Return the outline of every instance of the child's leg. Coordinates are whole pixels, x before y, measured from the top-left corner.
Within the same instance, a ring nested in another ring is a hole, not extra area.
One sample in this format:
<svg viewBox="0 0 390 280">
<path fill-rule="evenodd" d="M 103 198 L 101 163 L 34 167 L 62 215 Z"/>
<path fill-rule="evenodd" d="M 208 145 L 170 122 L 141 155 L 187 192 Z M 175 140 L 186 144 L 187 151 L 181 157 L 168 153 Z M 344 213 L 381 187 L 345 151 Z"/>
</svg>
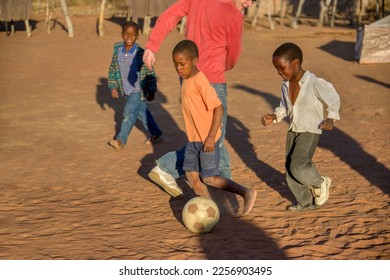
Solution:
<svg viewBox="0 0 390 280">
<path fill-rule="evenodd" d="M 318 172 L 312 160 L 319 140 L 319 135 L 311 133 L 297 133 L 289 131 L 287 136 L 286 147 L 286 177 L 287 183 L 299 204 L 306 205 L 313 202 L 313 196 L 311 192 L 312 186 L 320 186 L 322 182 L 321 176 Z"/>
<path fill-rule="evenodd" d="M 301 204 L 302 206 L 306 205 L 313 204 L 313 196 L 308 186 L 301 184 L 293 178 L 287 170 L 286 171 L 286 178 L 287 184 L 294 196 L 297 202 Z"/>
<path fill-rule="evenodd" d="M 231 180 L 219 175 L 219 142 L 217 141 L 214 147 L 214 152 L 205 152 L 202 150 L 200 150 L 200 165 L 201 175 L 202 179 L 205 184 L 225 190 L 239 195 L 243 197 L 244 201 L 244 207 L 242 215 L 245 215 L 249 213 L 253 207 L 257 195 L 256 191 L 245 187 Z"/>
<path fill-rule="evenodd" d="M 121 129 L 119 133 L 116 138 L 118 141 L 119 139 L 124 146 L 127 142 L 127 139 L 137 119 L 137 118 L 139 111 L 141 99 L 139 94 L 132 94 L 128 96 L 126 96 L 126 100 L 127 100 L 124 108 L 123 115 L 124 119 L 122 121 L 121 125 Z"/>
<path fill-rule="evenodd" d="M 244 201 L 244 207 L 242 212 L 242 216 L 243 216 L 249 213 L 252 209 L 254 205 L 256 199 L 257 193 L 257 191 L 243 186 L 231 180 L 221 176 L 210 176 L 212 177 L 203 178 L 204 183 L 211 186 L 227 191 L 237 194 L 243 197 Z"/>
<path fill-rule="evenodd" d="M 207 186 L 200 180 L 200 177 L 198 172 L 190 171 L 185 171 L 185 173 L 191 187 L 197 195 L 207 198 L 209 198 L 211 199 Z"/>
<path fill-rule="evenodd" d="M 183 169 L 185 172 L 187 178 L 191 187 L 197 195 L 202 196 L 207 198 L 211 198 L 206 185 L 200 180 L 199 172 L 200 168 L 199 164 L 199 157 L 200 151 L 202 147 L 202 142 L 188 142 L 185 148 L 184 156 Z"/>
<path fill-rule="evenodd" d="M 316 150 L 318 143 L 320 135 L 312 133 L 307 132 L 301 133 L 294 139 L 296 139 L 293 150 L 290 154 L 290 169 L 293 176 L 302 184 L 309 186 L 314 186 L 319 187 L 323 181 L 312 159 Z"/>
<path fill-rule="evenodd" d="M 158 166 L 165 172 L 172 176 L 173 179 L 177 179 L 185 174 L 184 170 L 183 169 L 184 158 L 186 146 L 185 145 L 176 151 L 172 151 L 165 154 L 158 159 L 156 161 L 157 166 Z"/>
<path fill-rule="evenodd" d="M 162 135 L 162 131 L 161 130 L 155 121 L 151 113 L 148 109 L 147 106 L 146 101 L 141 101 L 140 106 L 139 115 L 138 113 L 138 118 L 142 123 L 146 131 L 148 131 L 150 137 L 151 136 L 156 136 L 158 137 Z"/>
</svg>

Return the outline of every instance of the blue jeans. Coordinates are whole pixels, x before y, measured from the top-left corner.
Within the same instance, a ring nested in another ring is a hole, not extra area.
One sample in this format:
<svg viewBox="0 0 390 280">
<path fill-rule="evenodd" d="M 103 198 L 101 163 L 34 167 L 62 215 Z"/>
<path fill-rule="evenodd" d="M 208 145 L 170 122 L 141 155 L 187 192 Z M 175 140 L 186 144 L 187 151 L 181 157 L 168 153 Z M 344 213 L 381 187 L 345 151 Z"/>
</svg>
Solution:
<svg viewBox="0 0 390 280">
<path fill-rule="evenodd" d="M 220 175 L 226 178 L 231 179 L 230 161 L 230 157 L 224 143 L 226 133 L 227 119 L 227 86 L 225 82 L 221 84 L 211 84 L 215 89 L 220 100 L 224 108 L 224 114 L 222 119 L 221 136 L 219 141 L 220 155 L 220 162 L 219 167 Z M 176 151 L 169 152 L 159 158 L 156 162 L 161 169 L 169 174 L 176 179 L 185 174 L 183 170 L 184 155 L 186 146 L 183 146 L 182 148 Z"/>
<path fill-rule="evenodd" d="M 121 129 L 116 139 L 121 141 L 124 146 L 127 142 L 127 140 L 129 135 L 136 122 L 137 118 L 141 121 L 143 126 L 147 130 L 150 135 L 148 136 L 158 136 L 162 135 L 162 131 L 161 131 L 147 107 L 146 101 L 141 100 L 141 93 L 137 92 L 124 97 L 126 98 L 126 103 L 123 112 L 123 118 L 121 125 Z"/>
</svg>

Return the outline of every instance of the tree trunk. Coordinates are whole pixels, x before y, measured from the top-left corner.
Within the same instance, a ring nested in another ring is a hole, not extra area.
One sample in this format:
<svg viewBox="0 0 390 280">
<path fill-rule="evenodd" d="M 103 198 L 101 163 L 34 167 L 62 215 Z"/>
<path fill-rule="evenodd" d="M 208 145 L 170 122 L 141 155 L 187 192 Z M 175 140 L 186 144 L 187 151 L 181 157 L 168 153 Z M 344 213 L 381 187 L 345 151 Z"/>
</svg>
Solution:
<svg viewBox="0 0 390 280">
<path fill-rule="evenodd" d="M 73 37 L 74 36 L 73 31 L 73 27 L 71 19 L 68 13 L 67 5 L 65 0 L 60 0 L 63 12 L 66 22 L 68 30 L 68 35 L 69 37 Z"/>
<path fill-rule="evenodd" d="M 101 5 L 99 18 L 98 23 L 98 35 L 99 37 L 103 37 L 104 35 L 103 25 L 104 19 L 104 12 L 106 1 L 107 0 L 102 0 Z"/>
</svg>

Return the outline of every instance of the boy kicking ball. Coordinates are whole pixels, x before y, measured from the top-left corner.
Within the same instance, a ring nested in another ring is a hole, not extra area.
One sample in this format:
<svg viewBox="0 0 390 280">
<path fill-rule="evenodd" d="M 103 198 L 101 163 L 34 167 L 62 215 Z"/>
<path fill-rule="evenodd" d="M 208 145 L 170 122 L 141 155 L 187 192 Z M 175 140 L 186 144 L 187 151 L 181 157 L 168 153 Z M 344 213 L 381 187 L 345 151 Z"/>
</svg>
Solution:
<svg viewBox="0 0 390 280">
<path fill-rule="evenodd" d="M 196 68 L 198 60 L 198 49 L 195 43 L 189 40 L 183 40 L 177 44 L 173 51 L 172 56 L 174 65 L 177 72 L 182 81 L 182 108 L 188 141 L 185 150 L 183 169 L 191 187 L 197 195 L 207 198 L 211 198 L 207 185 L 231 192 L 240 195 L 244 200 L 244 204 L 242 216 L 247 215 L 253 208 L 256 198 L 257 192 L 241 185 L 220 175 L 219 170 L 219 139 L 221 135 L 221 126 L 224 109 L 214 89 L 204 74 Z"/>
</svg>

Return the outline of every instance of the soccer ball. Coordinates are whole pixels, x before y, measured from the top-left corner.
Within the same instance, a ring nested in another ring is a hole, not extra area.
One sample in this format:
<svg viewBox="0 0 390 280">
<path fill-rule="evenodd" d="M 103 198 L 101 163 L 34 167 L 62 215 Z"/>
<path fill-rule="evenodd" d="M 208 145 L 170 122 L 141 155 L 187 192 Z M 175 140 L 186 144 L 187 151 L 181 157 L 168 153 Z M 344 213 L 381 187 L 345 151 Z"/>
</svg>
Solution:
<svg viewBox="0 0 390 280">
<path fill-rule="evenodd" d="M 190 199 L 185 205 L 182 212 L 182 216 L 184 225 L 192 232 L 197 233 L 206 233 L 211 231 L 216 225 L 219 221 L 220 215 L 219 208 L 213 200 L 198 196 L 197 197 Z"/>
</svg>

